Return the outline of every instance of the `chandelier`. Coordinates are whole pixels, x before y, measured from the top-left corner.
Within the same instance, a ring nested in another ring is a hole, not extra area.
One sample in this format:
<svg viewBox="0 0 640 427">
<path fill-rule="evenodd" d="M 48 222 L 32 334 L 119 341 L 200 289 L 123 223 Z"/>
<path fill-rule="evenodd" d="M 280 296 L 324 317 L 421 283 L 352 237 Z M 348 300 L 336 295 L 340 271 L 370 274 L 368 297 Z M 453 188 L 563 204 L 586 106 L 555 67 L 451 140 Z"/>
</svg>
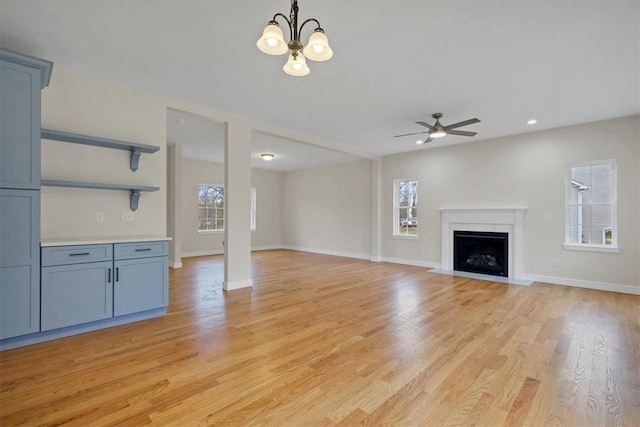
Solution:
<svg viewBox="0 0 640 427">
<path fill-rule="evenodd" d="M 329 46 L 327 38 L 318 20 L 311 18 L 304 21 L 298 30 L 298 4 L 297 0 L 292 0 L 289 19 L 283 13 L 276 13 L 265 28 L 262 36 L 257 43 L 257 47 L 263 52 L 270 55 L 281 55 L 291 50 L 288 60 L 282 69 L 288 74 L 294 76 L 304 76 L 309 74 L 310 70 L 306 63 L 305 58 L 315 61 L 325 61 L 329 59 L 333 56 L 333 52 Z M 312 33 L 306 46 L 304 46 L 300 40 L 300 35 L 303 28 L 309 22 L 314 22 L 317 26 Z M 283 38 L 283 33 L 276 18 L 281 17 L 287 22 L 290 32 L 290 41 L 286 44 Z"/>
</svg>

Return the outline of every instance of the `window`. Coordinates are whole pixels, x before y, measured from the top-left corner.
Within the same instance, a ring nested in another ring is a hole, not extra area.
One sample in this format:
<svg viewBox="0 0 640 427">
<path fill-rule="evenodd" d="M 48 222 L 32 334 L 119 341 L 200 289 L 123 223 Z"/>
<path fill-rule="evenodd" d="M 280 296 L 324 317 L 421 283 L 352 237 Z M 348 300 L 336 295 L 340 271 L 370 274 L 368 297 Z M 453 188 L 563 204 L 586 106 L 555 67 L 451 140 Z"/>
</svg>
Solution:
<svg viewBox="0 0 640 427">
<path fill-rule="evenodd" d="M 213 232 L 220 232 L 224 231 L 224 225 L 225 221 L 224 212 L 224 187 L 219 185 L 200 184 L 198 188 L 198 232 L 202 233 Z M 256 231 L 256 189 L 251 187 L 251 230 Z"/>
<path fill-rule="evenodd" d="M 414 180 L 394 180 L 394 230 L 393 234 L 396 236 L 417 236 L 418 220 L 417 221 L 418 213 L 417 209 L 418 197 L 418 182 Z"/>
<path fill-rule="evenodd" d="M 198 232 L 219 231 L 224 231 L 224 188 L 221 186 L 200 184 L 198 191 Z"/>
<path fill-rule="evenodd" d="M 256 229 L 256 190 L 255 188 L 251 188 L 251 231 L 255 231 Z"/>
<path fill-rule="evenodd" d="M 616 199 L 616 166 L 614 160 L 606 160 L 577 164 L 568 166 L 566 182 L 566 225 L 565 248 L 574 249 L 604 250 L 617 248 Z"/>
</svg>

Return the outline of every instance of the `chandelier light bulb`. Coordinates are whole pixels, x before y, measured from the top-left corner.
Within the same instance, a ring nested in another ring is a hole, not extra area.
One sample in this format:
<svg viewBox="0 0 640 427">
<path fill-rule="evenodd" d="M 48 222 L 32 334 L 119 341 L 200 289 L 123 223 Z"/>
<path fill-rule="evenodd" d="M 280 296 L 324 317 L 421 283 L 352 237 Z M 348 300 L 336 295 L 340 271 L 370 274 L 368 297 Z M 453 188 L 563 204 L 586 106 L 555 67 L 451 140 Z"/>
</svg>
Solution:
<svg viewBox="0 0 640 427">
<path fill-rule="evenodd" d="M 333 56 L 333 52 L 329 46 L 328 39 L 324 32 L 321 28 L 317 28 L 311 36 L 307 45 L 303 51 L 307 58 L 316 61 L 325 61 L 329 59 Z"/>
<path fill-rule="evenodd" d="M 264 29 L 262 37 L 257 42 L 257 47 L 263 52 L 270 55 L 280 55 L 285 53 L 288 51 L 288 47 L 284 40 L 282 31 L 276 21 L 270 21 L 268 25 Z"/>
<path fill-rule="evenodd" d="M 310 70 L 306 63 L 305 56 L 299 51 L 295 59 L 293 54 L 290 54 L 289 58 L 283 69 L 287 74 L 294 76 L 304 76 L 309 74 Z"/>
</svg>

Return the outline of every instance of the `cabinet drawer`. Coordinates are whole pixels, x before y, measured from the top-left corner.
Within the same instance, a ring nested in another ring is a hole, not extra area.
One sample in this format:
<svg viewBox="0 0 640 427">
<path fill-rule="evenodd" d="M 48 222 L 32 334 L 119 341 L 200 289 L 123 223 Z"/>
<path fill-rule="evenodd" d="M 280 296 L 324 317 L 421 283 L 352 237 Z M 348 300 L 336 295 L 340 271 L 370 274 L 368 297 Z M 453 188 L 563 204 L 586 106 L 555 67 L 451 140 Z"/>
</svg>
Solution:
<svg viewBox="0 0 640 427">
<path fill-rule="evenodd" d="M 113 260 L 112 244 L 105 244 L 103 245 L 80 245 L 68 246 L 46 247 L 42 248 L 42 265 L 47 266 L 73 264 L 93 262 L 108 261 Z"/>
<path fill-rule="evenodd" d="M 114 259 L 116 260 L 164 256 L 168 255 L 168 241 L 155 241 L 153 242 L 143 242 L 114 244 Z"/>
</svg>

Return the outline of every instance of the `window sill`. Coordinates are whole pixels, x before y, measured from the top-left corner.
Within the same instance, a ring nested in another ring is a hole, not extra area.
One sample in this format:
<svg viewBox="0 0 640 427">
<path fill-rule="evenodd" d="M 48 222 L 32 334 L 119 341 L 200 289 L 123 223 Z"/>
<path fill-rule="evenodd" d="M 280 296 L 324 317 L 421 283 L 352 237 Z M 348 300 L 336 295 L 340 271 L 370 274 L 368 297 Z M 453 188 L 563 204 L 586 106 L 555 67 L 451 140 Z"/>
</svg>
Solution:
<svg viewBox="0 0 640 427">
<path fill-rule="evenodd" d="M 398 239 L 413 240 L 417 240 L 418 236 L 419 235 L 399 235 L 395 234 L 391 237 Z"/>
<path fill-rule="evenodd" d="M 207 231 L 202 230 L 198 230 L 197 233 L 198 234 L 204 235 L 213 234 L 224 234 L 224 230 L 205 230 Z M 257 232 L 255 231 L 257 230 L 254 229 L 250 230 L 252 233 Z"/>
<path fill-rule="evenodd" d="M 224 234 L 224 230 L 198 230 L 197 233 L 200 234 L 204 235 L 213 234 Z"/>
<path fill-rule="evenodd" d="M 563 244 L 563 248 L 567 250 L 584 251 L 597 252 L 620 253 L 620 248 L 616 246 L 589 245 L 585 244 L 580 245 L 576 244 Z"/>
</svg>

